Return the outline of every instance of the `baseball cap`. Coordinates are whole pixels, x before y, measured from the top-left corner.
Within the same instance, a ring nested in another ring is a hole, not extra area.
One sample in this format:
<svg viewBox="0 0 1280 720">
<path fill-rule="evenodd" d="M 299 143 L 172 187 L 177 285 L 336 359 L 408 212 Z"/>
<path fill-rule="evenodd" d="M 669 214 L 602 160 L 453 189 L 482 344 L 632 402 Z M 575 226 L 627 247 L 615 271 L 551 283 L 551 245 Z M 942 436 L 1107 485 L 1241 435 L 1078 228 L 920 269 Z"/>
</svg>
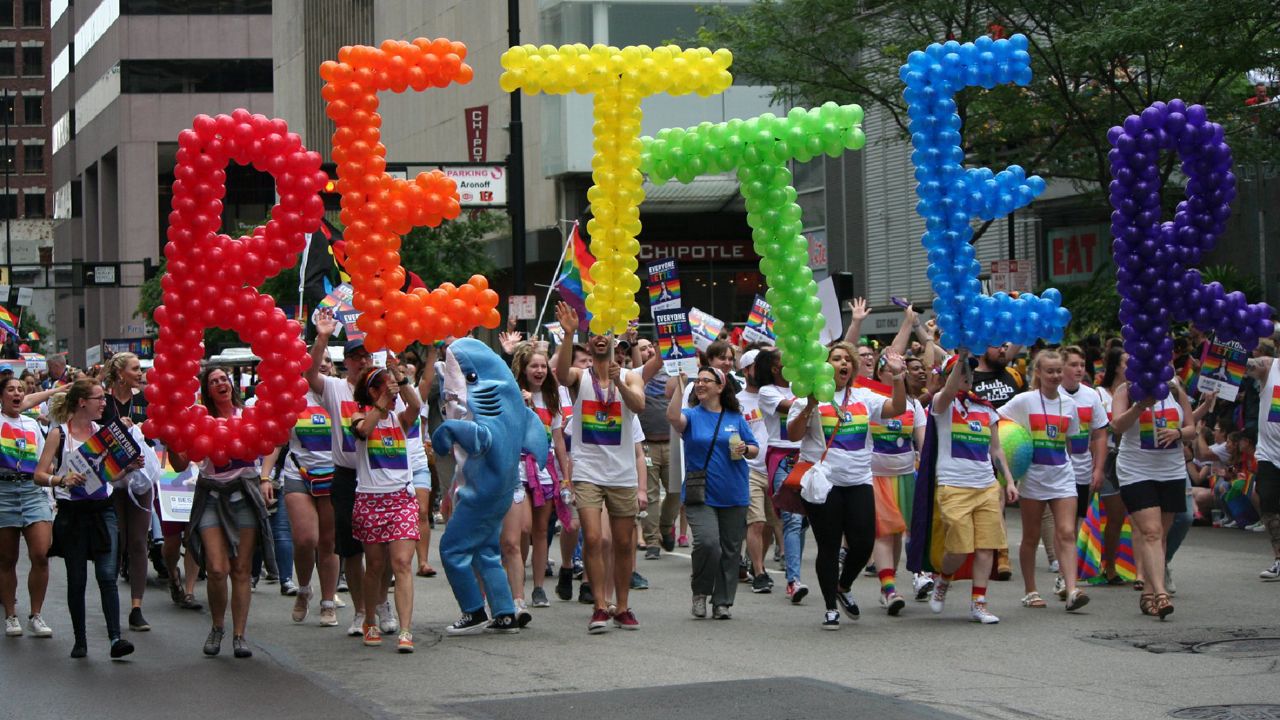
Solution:
<svg viewBox="0 0 1280 720">
<path fill-rule="evenodd" d="M 758 350 L 749 350 L 740 357 L 737 366 L 739 370 L 745 369 L 753 364 L 759 352 Z"/>
<path fill-rule="evenodd" d="M 362 339 L 353 339 L 347 341 L 344 345 L 344 356 L 348 356 L 360 350 L 364 350 L 364 344 Z"/>
</svg>

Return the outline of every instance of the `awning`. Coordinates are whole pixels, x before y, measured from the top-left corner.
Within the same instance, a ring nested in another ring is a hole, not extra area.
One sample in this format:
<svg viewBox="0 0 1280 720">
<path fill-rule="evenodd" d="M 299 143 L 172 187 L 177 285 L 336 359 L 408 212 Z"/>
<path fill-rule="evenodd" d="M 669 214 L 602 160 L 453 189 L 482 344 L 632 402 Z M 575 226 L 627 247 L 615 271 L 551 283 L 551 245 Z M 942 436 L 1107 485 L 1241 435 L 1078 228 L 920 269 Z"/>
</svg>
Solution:
<svg viewBox="0 0 1280 720">
<path fill-rule="evenodd" d="M 687 184 L 672 180 L 660 186 L 646 180 L 644 184 L 645 200 L 641 208 L 642 212 L 673 213 L 715 212 L 720 211 L 745 212 L 745 205 L 739 191 L 739 182 L 731 175 L 699 176 Z"/>
</svg>

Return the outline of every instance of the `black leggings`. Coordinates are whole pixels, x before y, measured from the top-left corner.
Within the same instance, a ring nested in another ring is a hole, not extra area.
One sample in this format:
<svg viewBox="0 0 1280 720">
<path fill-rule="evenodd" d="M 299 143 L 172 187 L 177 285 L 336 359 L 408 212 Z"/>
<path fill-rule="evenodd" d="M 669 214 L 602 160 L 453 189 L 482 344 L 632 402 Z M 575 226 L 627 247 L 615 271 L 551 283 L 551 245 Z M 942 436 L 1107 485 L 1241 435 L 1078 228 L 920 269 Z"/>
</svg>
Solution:
<svg viewBox="0 0 1280 720">
<path fill-rule="evenodd" d="M 808 502 L 804 503 L 817 545 L 815 571 L 828 611 L 837 609 L 837 587 L 849 588 L 870 558 L 875 539 L 876 523 L 874 490 L 871 484 L 847 487 L 838 485 L 832 488 L 825 503 L 817 505 Z M 842 573 L 839 569 L 839 555 L 843 539 L 847 552 Z"/>
</svg>

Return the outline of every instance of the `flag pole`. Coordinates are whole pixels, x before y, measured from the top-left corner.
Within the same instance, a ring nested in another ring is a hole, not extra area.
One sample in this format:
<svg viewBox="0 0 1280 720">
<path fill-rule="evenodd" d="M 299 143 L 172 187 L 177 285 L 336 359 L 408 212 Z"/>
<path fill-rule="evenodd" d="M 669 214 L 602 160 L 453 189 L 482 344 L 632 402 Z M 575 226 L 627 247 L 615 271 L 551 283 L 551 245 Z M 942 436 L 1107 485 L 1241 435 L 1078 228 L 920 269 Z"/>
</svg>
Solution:
<svg viewBox="0 0 1280 720">
<path fill-rule="evenodd" d="M 558 281 L 563 264 L 573 240 L 574 234 L 578 225 L 576 220 L 570 231 L 567 235 L 561 254 L 556 264 L 555 274 L 548 288 L 544 302 L 533 330 L 530 336 L 537 336 L 540 332 L 547 308 L 549 306 L 551 294 L 558 286 Z"/>
</svg>

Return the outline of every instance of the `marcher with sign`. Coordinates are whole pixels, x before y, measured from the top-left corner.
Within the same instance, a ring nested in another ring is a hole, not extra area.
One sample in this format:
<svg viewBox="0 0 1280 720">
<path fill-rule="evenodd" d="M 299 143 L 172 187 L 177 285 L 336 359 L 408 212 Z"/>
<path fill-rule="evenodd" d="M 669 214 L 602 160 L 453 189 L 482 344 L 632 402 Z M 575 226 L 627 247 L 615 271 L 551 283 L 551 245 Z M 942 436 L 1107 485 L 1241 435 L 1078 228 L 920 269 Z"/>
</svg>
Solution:
<svg viewBox="0 0 1280 720">
<path fill-rule="evenodd" d="M 684 443 L 685 473 L 682 498 L 693 534 L 692 613 L 695 618 L 706 618 L 709 598 L 715 619 L 729 620 L 737 589 L 739 561 L 746 532 L 746 515 L 750 500 L 747 460 L 759 454 L 759 447 L 740 409 L 734 389 L 723 371 L 706 365 L 698 371 L 691 399 L 685 408 L 683 376 L 679 377 L 667 410 L 667 418 Z"/>
<path fill-rule="evenodd" d="M 5 635 L 10 637 L 23 635 L 23 626 L 17 614 L 17 566 L 20 539 L 26 542 L 30 564 L 28 579 L 29 609 L 27 627 L 33 636 L 43 638 L 52 637 L 53 631 L 43 619 L 42 612 L 49 575 L 48 553 L 52 539 L 52 514 L 47 495 L 33 480 L 37 461 L 42 454 L 44 434 L 37 421 L 22 414 L 24 382 L 11 376 L 0 382 L 0 602 L 4 607 Z"/>
<path fill-rule="evenodd" d="M 117 659 L 133 653 L 134 648 L 130 641 L 121 637 L 118 594 L 116 589 L 117 523 L 111 497 L 112 485 L 98 481 L 89 489 L 86 475 L 71 469 L 71 456 L 98 431 L 106 396 L 104 389 L 92 379 L 83 378 L 74 382 L 65 394 L 55 395 L 51 403 L 51 415 L 57 426 L 50 430 L 34 474 L 35 483 L 54 488 L 58 511 L 53 530 L 53 546 L 49 554 L 64 557 L 67 575 L 67 600 L 73 626 L 74 640 L 71 658 L 84 658 L 88 650 L 85 611 L 85 594 L 87 582 L 87 563 L 92 560 L 101 597 L 112 659 Z M 133 469 L 143 466 L 140 457 Z"/>
<path fill-rule="evenodd" d="M 115 493 L 115 506 L 130 588 L 131 606 L 128 622 L 131 630 L 144 631 L 151 629 L 142 613 L 142 603 L 147 580 L 148 538 L 155 495 L 154 489 L 131 500 L 128 492 Z M 142 390 L 143 373 L 139 359 L 133 352 L 123 352 L 112 355 L 104 364 L 107 400 L 102 419 L 105 424 L 117 419 L 129 426 L 141 425 L 146 419 L 147 402 Z"/>
</svg>

